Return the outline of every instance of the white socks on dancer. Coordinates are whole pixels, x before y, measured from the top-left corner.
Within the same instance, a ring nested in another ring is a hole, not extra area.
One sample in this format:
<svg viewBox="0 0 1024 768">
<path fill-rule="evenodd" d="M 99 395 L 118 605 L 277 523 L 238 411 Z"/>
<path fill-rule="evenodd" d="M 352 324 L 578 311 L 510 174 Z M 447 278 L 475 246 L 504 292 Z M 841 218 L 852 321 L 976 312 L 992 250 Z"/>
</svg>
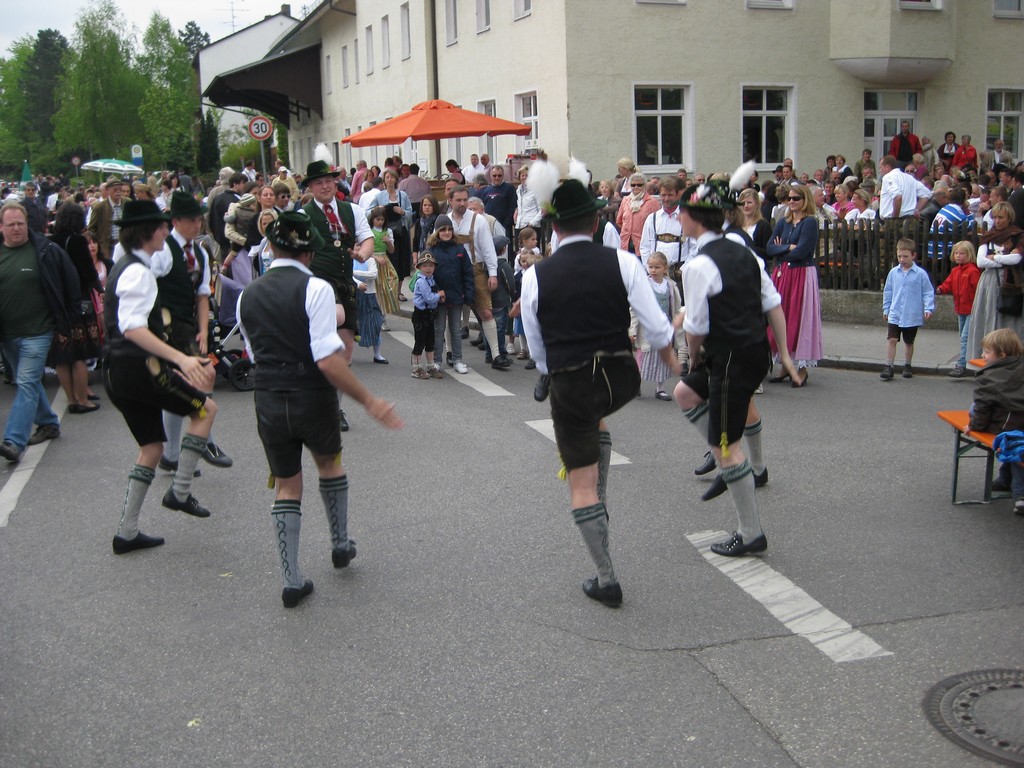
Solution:
<svg viewBox="0 0 1024 768">
<path fill-rule="evenodd" d="M 721 474 L 729 490 L 737 510 L 738 522 L 737 532 L 742 536 L 744 542 L 748 543 L 763 534 L 757 509 L 754 480 L 750 462 L 745 459 L 741 464 L 724 468 Z"/>
<path fill-rule="evenodd" d="M 272 510 L 276 547 L 279 555 L 283 584 L 285 588 L 303 588 L 304 582 L 299 566 L 299 551 L 301 520 L 301 502 L 297 500 L 275 500 Z"/>
<path fill-rule="evenodd" d="M 122 509 L 122 513 L 116 535 L 126 540 L 134 539 L 139 534 L 138 521 L 142 505 L 151 484 L 155 476 L 154 470 L 142 465 L 136 464 L 128 474 L 128 483 Z"/>
<path fill-rule="evenodd" d="M 609 551 L 608 534 L 608 519 L 604 503 L 599 503 L 590 506 L 572 510 L 573 517 L 587 546 L 598 572 L 598 583 L 601 587 L 617 582 Z"/>
</svg>

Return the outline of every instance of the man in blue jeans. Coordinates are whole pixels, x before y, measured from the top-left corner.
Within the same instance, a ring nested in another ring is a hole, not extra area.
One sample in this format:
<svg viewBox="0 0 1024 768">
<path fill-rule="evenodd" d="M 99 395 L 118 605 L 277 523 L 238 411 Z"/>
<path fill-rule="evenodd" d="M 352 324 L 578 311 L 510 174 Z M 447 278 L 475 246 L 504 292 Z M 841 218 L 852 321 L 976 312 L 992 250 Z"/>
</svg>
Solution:
<svg viewBox="0 0 1024 768">
<path fill-rule="evenodd" d="M 27 446 L 60 436 L 59 419 L 50 406 L 42 381 L 46 359 L 55 330 L 69 332 L 71 312 L 81 303 L 77 272 L 67 254 L 46 238 L 29 230 L 26 209 L 18 203 L 8 202 L 0 210 L 0 332 L 6 357 L 13 369 L 17 392 L 7 419 L 0 455 L 11 462 L 21 461 Z M 35 433 L 30 435 L 33 424 L 39 425 Z"/>
</svg>

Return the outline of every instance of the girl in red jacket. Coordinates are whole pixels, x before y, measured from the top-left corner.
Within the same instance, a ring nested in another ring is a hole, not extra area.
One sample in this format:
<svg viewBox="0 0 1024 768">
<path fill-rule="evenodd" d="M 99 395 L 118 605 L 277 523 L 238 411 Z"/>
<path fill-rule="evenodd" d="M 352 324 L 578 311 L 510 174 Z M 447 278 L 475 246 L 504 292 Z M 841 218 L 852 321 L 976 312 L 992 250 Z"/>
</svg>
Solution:
<svg viewBox="0 0 1024 768">
<path fill-rule="evenodd" d="M 955 378 L 964 377 L 966 370 L 966 356 L 967 342 L 970 329 L 970 319 L 979 278 L 981 273 L 976 264 L 976 254 L 973 244 L 968 241 L 960 241 L 952 247 L 952 258 L 956 265 L 944 282 L 935 289 L 936 294 L 952 294 L 954 299 L 954 308 L 958 318 L 961 345 L 959 358 L 955 367 L 948 375 Z"/>
</svg>

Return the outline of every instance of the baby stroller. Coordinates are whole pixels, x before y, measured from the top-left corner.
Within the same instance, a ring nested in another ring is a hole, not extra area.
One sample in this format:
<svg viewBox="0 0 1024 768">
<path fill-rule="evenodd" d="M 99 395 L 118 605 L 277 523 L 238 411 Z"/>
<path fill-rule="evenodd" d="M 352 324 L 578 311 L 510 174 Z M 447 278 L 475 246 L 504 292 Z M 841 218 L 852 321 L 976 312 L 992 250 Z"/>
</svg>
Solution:
<svg viewBox="0 0 1024 768">
<path fill-rule="evenodd" d="M 244 286 L 221 273 L 219 277 L 221 284 L 221 298 L 216 310 L 217 321 L 211 324 L 209 348 L 209 356 L 218 374 L 224 376 L 238 391 L 253 391 L 255 384 L 255 373 L 253 365 L 244 346 L 229 349 L 227 345 L 234 337 L 240 339 L 239 324 L 235 316 L 238 297 Z M 225 335 L 224 328 L 229 329 Z"/>
</svg>

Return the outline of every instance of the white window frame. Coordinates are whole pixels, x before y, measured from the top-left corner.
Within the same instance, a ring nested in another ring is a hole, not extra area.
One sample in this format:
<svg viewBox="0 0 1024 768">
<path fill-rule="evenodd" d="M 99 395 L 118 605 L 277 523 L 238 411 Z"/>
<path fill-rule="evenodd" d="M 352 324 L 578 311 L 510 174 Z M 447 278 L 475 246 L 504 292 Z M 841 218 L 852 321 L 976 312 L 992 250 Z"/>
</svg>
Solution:
<svg viewBox="0 0 1024 768">
<path fill-rule="evenodd" d="M 530 16 L 532 13 L 532 0 L 514 0 L 513 15 L 513 20 L 518 20 Z"/>
<path fill-rule="evenodd" d="M 991 87 L 986 90 L 986 130 L 984 140 L 984 149 L 991 149 L 988 145 L 988 125 L 993 117 L 998 118 L 1000 122 L 1000 130 L 998 138 L 1003 139 L 1006 145 L 1005 149 L 1015 158 L 1019 158 L 1024 146 L 1020 133 L 1024 127 L 1024 89 L 1018 87 Z M 1005 95 L 1009 92 L 1018 93 L 1021 104 L 1019 111 L 1007 111 L 1003 109 L 996 111 L 988 109 L 988 100 L 991 94 L 996 93 L 1003 94 L 1002 100 L 1005 105 Z M 1005 138 L 1004 131 L 1004 119 L 1007 115 L 1017 117 L 1017 134 L 1012 143 Z"/>
<path fill-rule="evenodd" d="M 490 0 L 476 0 L 476 30 L 478 35 L 491 29 L 491 11 Z"/>
<path fill-rule="evenodd" d="M 401 39 L 402 50 L 401 51 L 401 57 L 403 61 L 410 59 L 412 55 L 411 32 L 411 24 L 409 3 L 407 2 L 402 4 L 400 11 Z"/>
<path fill-rule="evenodd" d="M 479 138 L 478 150 L 480 154 L 489 154 L 493 163 L 496 147 L 496 137 L 485 135 Z M 477 112 L 496 118 L 496 100 L 491 99 L 489 100 L 482 100 L 477 102 Z"/>
<path fill-rule="evenodd" d="M 686 5 L 688 0 L 635 0 L 635 4 L 656 4 L 679 5 Z"/>
<path fill-rule="evenodd" d="M 993 0 L 993 18 L 1010 19 L 1024 19 L 1024 0 L 1015 0 L 1017 9 L 1001 10 L 996 7 L 997 0 Z"/>
<path fill-rule="evenodd" d="M 746 0 L 746 5 L 747 9 L 787 10 L 792 10 L 794 6 L 794 0 Z"/>
<path fill-rule="evenodd" d="M 382 69 L 386 69 L 390 67 L 391 50 L 390 49 L 390 23 L 389 16 L 386 15 L 381 18 L 381 42 L 382 64 Z"/>
<path fill-rule="evenodd" d="M 745 160 L 742 146 L 743 122 L 745 117 L 756 115 L 762 117 L 762 145 L 760 149 L 764 148 L 763 118 L 782 115 L 785 117 L 783 150 L 778 158 L 770 160 L 764 157 L 759 150 L 756 161 L 758 170 L 771 170 L 782 162 L 785 157 L 793 158 L 795 166 L 799 168 L 796 139 L 797 91 L 795 83 L 764 83 L 752 82 L 740 84 L 741 107 L 740 112 L 740 130 L 741 142 L 739 162 Z M 787 95 L 786 110 L 770 110 L 766 108 L 748 111 L 743 109 L 743 92 L 748 89 L 756 89 L 764 91 L 777 90 L 785 91 Z"/>
<path fill-rule="evenodd" d="M 899 0 L 899 7 L 901 10 L 920 11 L 941 11 L 943 7 L 943 0 Z"/>
<path fill-rule="evenodd" d="M 367 77 L 374 72 L 374 50 L 372 24 L 365 27 L 366 70 Z"/>
<path fill-rule="evenodd" d="M 359 50 L 359 42 L 357 38 L 353 42 L 353 54 L 355 81 L 356 85 L 360 83 L 360 73 Z"/>
<path fill-rule="evenodd" d="M 332 60 L 331 54 L 326 54 L 324 62 L 324 90 L 325 94 L 329 94 L 333 93 Z"/>
<path fill-rule="evenodd" d="M 343 45 L 341 50 L 342 52 L 342 78 L 343 88 L 349 88 L 349 80 L 348 45 Z"/>
<path fill-rule="evenodd" d="M 457 0 L 445 0 L 445 11 L 446 43 L 447 46 L 455 45 L 458 41 L 458 28 L 457 5 Z"/>
<path fill-rule="evenodd" d="M 531 126 L 531 133 L 527 136 L 515 136 L 517 153 L 540 148 L 539 123 L 539 105 L 538 92 L 535 88 L 514 94 L 514 112 L 516 121 Z M 532 107 L 528 113 L 527 106 Z"/>
<path fill-rule="evenodd" d="M 638 166 L 643 172 L 650 173 L 674 172 L 680 167 L 691 168 L 692 148 L 691 144 L 694 132 L 693 121 L 693 113 L 691 101 L 693 92 L 692 83 L 676 82 L 659 82 L 655 83 L 637 82 L 632 84 L 630 91 L 630 110 L 632 117 L 633 146 Z M 659 161 L 661 160 L 661 117 L 680 117 L 681 131 L 680 161 L 676 163 L 659 162 L 652 164 L 644 164 L 640 160 L 637 144 L 639 138 L 637 128 L 637 118 L 643 116 L 657 116 L 659 135 L 658 147 Z M 659 89 L 659 107 L 652 110 L 636 110 L 636 93 L 636 89 Z M 682 91 L 682 109 L 665 110 L 660 107 L 660 89 L 678 89 Z"/>
</svg>

